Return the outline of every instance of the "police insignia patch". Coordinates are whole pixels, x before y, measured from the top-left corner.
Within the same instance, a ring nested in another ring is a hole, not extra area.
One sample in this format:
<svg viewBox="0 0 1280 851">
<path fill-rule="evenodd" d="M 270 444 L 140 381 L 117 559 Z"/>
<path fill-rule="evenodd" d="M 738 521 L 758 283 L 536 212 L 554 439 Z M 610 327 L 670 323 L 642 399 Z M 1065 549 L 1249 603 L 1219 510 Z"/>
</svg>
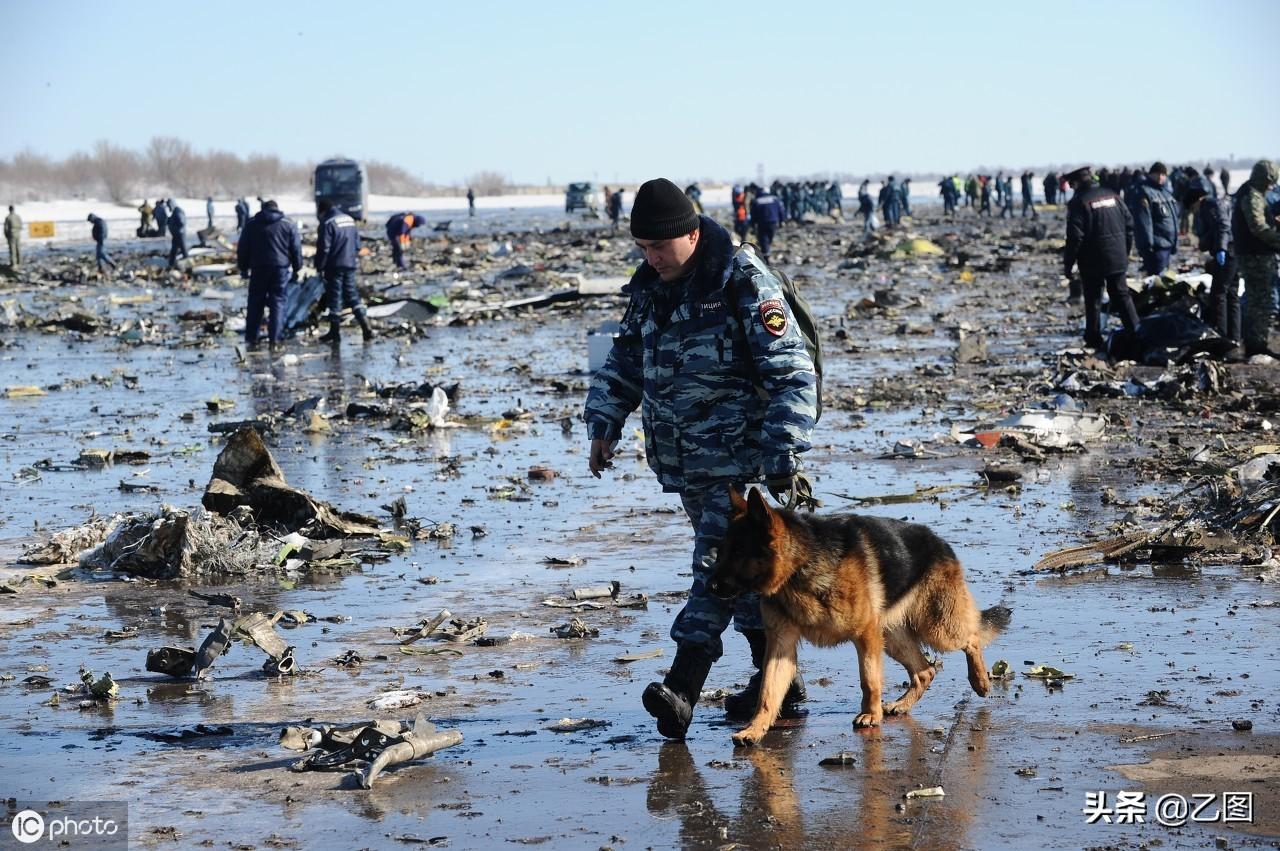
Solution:
<svg viewBox="0 0 1280 851">
<path fill-rule="evenodd" d="M 769 299 L 762 302 L 759 307 L 761 318 L 766 330 L 777 337 L 785 334 L 788 326 L 787 315 L 781 300 L 777 299 Z"/>
</svg>

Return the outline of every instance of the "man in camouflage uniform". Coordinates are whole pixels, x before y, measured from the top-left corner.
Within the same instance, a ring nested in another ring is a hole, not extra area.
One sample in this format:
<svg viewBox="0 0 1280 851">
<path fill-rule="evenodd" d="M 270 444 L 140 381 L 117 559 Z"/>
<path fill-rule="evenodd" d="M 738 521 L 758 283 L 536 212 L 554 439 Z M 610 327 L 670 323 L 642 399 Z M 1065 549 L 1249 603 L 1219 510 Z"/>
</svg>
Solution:
<svg viewBox="0 0 1280 851">
<path fill-rule="evenodd" d="M 757 669 L 762 663 L 765 641 L 758 596 L 723 602 L 707 592 L 713 551 L 726 533 L 731 510 L 728 490 L 763 480 L 776 497 L 792 490 L 799 453 L 808 450 L 818 402 L 816 370 L 777 277 L 750 247 L 735 252 L 727 231 L 710 218 L 697 215 L 684 193 L 670 180 L 647 181 L 636 193 L 630 231 L 646 258 L 624 290 L 631 298 L 607 362 L 594 376 L 583 413 L 591 442 L 589 469 L 597 477 L 609 466 L 628 414 L 641 408 L 647 461 L 666 492 L 678 492 L 695 533 L 689 600 L 670 629 L 678 650 L 667 677 L 646 687 L 642 700 L 663 736 L 683 739 L 711 665 L 723 654 L 721 636 L 732 618 L 748 640 Z M 789 711 L 805 697 L 798 674 L 784 702 Z M 755 710 L 750 686 L 728 710 Z"/>
<path fill-rule="evenodd" d="M 1280 353 L 1269 350 L 1268 335 L 1273 313 L 1272 282 L 1277 272 L 1276 252 L 1280 252 L 1280 232 L 1267 215 L 1266 194 L 1280 179 L 1280 169 L 1270 160 L 1261 160 L 1254 165 L 1249 180 L 1236 192 L 1231 221 L 1232 238 L 1240 272 L 1245 281 L 1245 305 L 1242 328 L 1246 356 L 1265 354 L 1280 357 Z"/>
</svg>

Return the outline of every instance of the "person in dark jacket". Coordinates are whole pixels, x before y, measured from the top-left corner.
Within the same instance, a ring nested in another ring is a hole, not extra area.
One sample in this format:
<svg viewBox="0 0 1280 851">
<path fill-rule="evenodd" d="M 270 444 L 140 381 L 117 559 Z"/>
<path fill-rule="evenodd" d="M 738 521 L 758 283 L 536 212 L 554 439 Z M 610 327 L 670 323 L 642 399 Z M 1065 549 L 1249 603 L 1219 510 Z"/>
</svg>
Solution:
<svg viewBox="0 0 1280 851">
<path fill-rule="evenodd" d="M 1026 171 L 1021 176 L 1021 183 L 1022 205 L 1021 216 L 1026 217 L 1029 210 L 1033 219 L 1038 218 L 1033 199 L 1033 183 L 1034 173 L 1031 171 Z"/>
<path fill-rule="evenodd" d="M 1212 276 L 1210 295 L 1211 322 L 1222 336 L 1238 346 L 1243 344 L 1237 266 L 1232 243 L 1231 222 L 1231 204 L 1229 199 L 1216 197 L 1212 192 L 1213 188 L 1206 178 L 1191 183 L 1184 193 L 1184 206 L 1195 216 L 1196 230 L 1200 249 L 1208 254 L 1206 269 Z"/>
<path fill-rule="evenodd" d="M 466 195 L 468 206 L 469 217 L 474 217 L 476 209 L 475 204 L 475 194 L 472 188 L 468 187 Z"/>
<path fill-rule="evenodd" d="M 701 201 L 702 191 L 696 182 L 688 185 L 684 191 L 686 196 L 693 205 L 696 212 L 701 216 L 703 212 Z"/>
<path fill-rule="evenodd" d="M 1206 165 L 1202 173 L 1207 187 L 1210 191 L 1210 197 L 1218 198 L 1218 187 L 1214 181 L 1215 171 L 1211 165 Z"/>
<path fill-rule="evenodd" d="M 1144 272 L 1149 275 L 1159 275 L 1168 267 L 1171 255 L 1176 253 L 1179 217 L 1178 205 L 1167 187 L 1168 170 L 1162 162 L 1156 162 L 1150 168 L 1146 178 L 1134 197 L 1135 238 L 1139 253 L 1142 258 Z"/>
<path fill-rule="evenodd" d="M 1056 172 L 1049 172 L 1043 180 L 1043 186 L 1045 198 L 1045 203 L 1049 205 L 1056 205 L 1058 192 L 1058 176 Z"/>
<path fill-rule="evenodd" d="M 162 237 L 168 232 L 167 224 L 170 212 L 166 199 L 160 198 L 157 201 L 153 209 L 153 215 L 156 229 L 155 235 Z"/>
<path fill-rule="evenodd" d="M 750 224 L 756 234 L 756 238 L 762 257 L 767 261 L 777 229 L 785 217 L 785 212 L 779 199 L 770 193 L 762 191 L 750 202 Z"/>
<path fill-rule="evenodd" d="M 375 337 L 357 288 L 357 275 L 359 264 L 360 237 L 356 222 L 348 215 L 334 206 L 329 199 L 318 201 L 317 208 L 319 222 L 314 259 L 315 268 L 325 281 L 326 301 L 329 313 L 329 332 L 320 338 L 321 342 L 340 343 L 341 314 L 344 308 L 350 308 L 362 331 L 363 339 L 366 343 Z"/>
<path fill-rule="evenodd" d="M 887 181 L 883 183 L 878 195 L 878 204 L 881 210 L 886 228 L 898 224 L 901 214 L 901 196 L 894 176 L 890 175 Z"/>
<path fill-rule="evenodd" d="M 828 215 L 843 217 L 843 206 L 842 208 L 843 197 L 842 188 L 838 179 L 831 181 L 826 190 L 827 211 Z"/>
<path fill-rule="evenodd" d="M 258 345 L 264 309 L 269 308 L 268 337 L 273 350 L 281 343 L 284 335 L 286 290 L 289 282 L 296 279 L 302 265 L 300 232 L 294 222 L 284 216 L 274 200 L 265 201 L 261 211 L 250 220 L 237 245 L 237 261 L 241 277 L 249 277 L 245 335 L 246 343 L 251 350 Z"/>
<path fill-rule="evenodd" d="M 949 217 L 953 217 L 956 209 L 956 197 L 954 180 L 951 176 L 947 176 L 938 182 L 939 189 L 944 205 L 944 214 Z"/>
<path fill-rule="evenodd" d="M 876 208 L 869 191 L 869 179 L 864 179 L 860 184 L 858 190 L 859 212 L 864 218 L 863 235 L 868 235 L 873 232 L 875 225 L 873 217 Z"/>
<path fill-rule="evenodd" d="M 4 222 L 4 234 L 7 242 L 9 253 L 9 266 L 12 271 L 20 267 L 21 260 L 21 238 L 23 225 L 22 220 L 17 214 L 13 205 L 8 205 L 8 214 Z"/>
<path fill-rule="evenodd" d="M 623 207 L 623 190 L 620 188 L 608 195 L 606 200 L 607 210 L 611 223 L 611 228 L 613 232 L 617 231 Z"/>
<path fill-rule="evenodd" d="M 251 216 L 251 211 L 248 203 L 246 199 L 242 197 L 237 200 L 235 207 L 235 211 L 237 220 L 237 232 L 243 232 Z"/>
<path fill-rule="evenodd" d="M 105 249 L 105 242 L 108 236 L 108 227 L 106 221 L 91 212 L 86 219 L 92 224 L 91 234 L 95 244 L 95 255 L 98 272 L 102 274 L 105 265 L 110 265 L 114 270 L 118 265 L 110 258 Z"/>
<path fill-rule="evenodd" d="M 387 222 L 386 231 L 391 247 L 393 262 L 398 269 L 405 270 L 407 266 L 404 255 L 411 243 L 411 233 L 413 229 L 424 223 L 422 217 L 409 212 L 403 212 L 392 216 Z"/>
<path fill-rule="evenodd" d="M 1006 175 L 1001 183 L 999 188 L 1001 203 L 1001 218 L 1013 218 L 1013 207 L 1014 203 L 1013 198 L 1012 179 L 1011 175 Z"/>
<path fill-rule="evenodd" d="M 909 201 L 911 178 L 906 176 L 899 186 L 899 191 L 901 207 L 901 215 L 909 217 L 912 216 Z"/>
<path fill-rule="evenodd" d="M 185 211 L 174 203 L 173 199 L 168 199 L 167 203 L 168 211 L 167 227 L 171 237 L 171 247 L 168 260 L 168 268 L 173 269 L 177 268 L 177 256 L 180 252 L 185 260 L 189 256 L 185 238 L 185 233 L 187 221 Z"/>
<path fill-rule="evenodd" d="M 1101 334 L 1101 298 L 1104 287 L 1109 294 L 1113 313 L 1118 311 L 1125 330 L 1136 331 L 1138 317 L 1125 279 L 1129 254 L 1132 248 L 1134 231 L 1133 219 L 1122 200 L 1115 192 L 1097 183 L 1089 167 L 1083 167 L 1066 175 L 1074 193 L 1067 206 L 1067 239 L 1064 254 L 1064 274 L 1071 278 L 1074 266 L 1079 265 L 1085 301 L 1085 344 L 1097 350 L 1105 350 L 1105 343 Z"/>
<path fill-rule="evenodd" d="M 990 175 L 980 176 L 980 207 L 978 211 L 978 216 L 985 214 L 989 216 L 992 215 L 991 198 L 993 178 Z"/>
</svg>

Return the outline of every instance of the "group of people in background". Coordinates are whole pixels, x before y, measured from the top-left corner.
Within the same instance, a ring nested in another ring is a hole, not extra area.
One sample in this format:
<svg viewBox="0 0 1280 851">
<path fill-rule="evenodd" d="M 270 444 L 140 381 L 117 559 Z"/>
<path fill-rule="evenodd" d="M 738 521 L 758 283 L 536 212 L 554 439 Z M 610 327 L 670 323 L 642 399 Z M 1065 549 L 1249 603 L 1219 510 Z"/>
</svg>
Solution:
<svg viewBox="0 0 1280 851">
<path fill-rule="evenodd" d="M 994 176 L 986 174 L 969 174 L 963 182 L 957 174 L 945 176 L 938 182 L 939 194 L 943 201 L 945 214 L 954 218 L 960 207 L 962 198 L 964 207 L 976 209 L 978 215 L 994 215 L 992 204 L 993 195 L 1002 219 L 1015 217 L 1014 208 L 1018 197 L 1015 193 L 1012 174 L 1000 172 Z M 1023 172 L 1019 178 L 1022 217 L 1038 218 L 1039 214 L 1034 204 L 1035 173 L 1029 170 Z M 1066 188 L 1056 173 L 1050 172 L 1043 181 L 1046 203 L 1055 204 L 1060 191 L 1065 192 Z"/>
<path fill-rule="evenodd" d="M 754 231 L 757 245 L 767 259 L 776 231 L 786 222 L 801 222 L 806 214 L 823 215 L 838 217 L 843 216 L 843 194 L 839 181 L 784 182 L 776 178 L 767 188 L 752 182 L 744 186 L 736 183 L 731 190 L 731 203 L 733 210 L 733 226 L 740 239 L 745 241 L 749 232 Z M 700 191 L 694 196 L 688 190 L 697 188 L 695 183 L 684 193 L 695 205 L 695 210 L 700 209 Z"/>
<path fill-rule="evenodd" d="M 158 200 L 153 207 L 146 198 L 138 208 L 141 220 L 140 225 L 136 232 L 137 237 L 161 237 L 168 233 L 171 241 L 168 266 L 171 270 L 177 268 L 177 258 L 179 254 L 185 258 L 189 257 L 186 239 L 187 216 L 184 210 L 171 198 Z M 95 224 L 94 237 L 97 246 L 98 269 L 103 272 L 103 259 L 105 252 L 106 226 L 104 221 L 101 228 L 102 240 L 98 239 L 99 228 Z"/>
<path fill-rule="evenodd" d="M 1142 272 L 1149 277 L 1164 274 L 1179 251 L 1179 239 L 1190 237 L 1205 256 L 1205 269 L 1212 277 L 1206 320 L 1246 355 L 1269 354 L 1267 337 L 1280 291 L 1275 258 L 1280 249 L 1280 173 L 1270 160 L 1256 163 L 1248 181 L 1231 196 L 1229 171 L 1154 163 L 1149 168 L 1082 168 L 1063 174 L 1051 170 L 1039 181 L 1046 204 L 1067 203 L 1066 271 L 1071 281 L 1069 298 L 1085 300 L 1085 343 L 1103 349 L 1101 303 L 1105 291 L 1126 330 L 1135 331 L 1139 321 L 1125 279 L 1130 254 L 1136 249 Z M 269 337 L 273 344 L 282 339 L 284 290 L 302 264 L 296 225 L 273 203 L 259 198 L 260 212 L 253 216 L 247 199 L 235 201 L 239 265 L 250 281 L 249 319 L 269 314 Z M 753 235 L 762 256 L 768 258 L 779 227 L 810 215 L 843 216 L 840 181 L 774 181 L 766 188 L 754 182 L 731 187 L 732 226 L 741 242 Z M 373 334 L 355 286 L 359 237 L 355 220 L 331 205 L 318 209 L 320 241 L 316 264 L 326 283 L 330 330 L 322 339 L 336 342 L 342 312 L 350 309 L 368 340 Z M 1021 217 L 1038 218 L 1034 195 L 1037 174 L 1026 169 L 1015 191 L 1012 173 L 948 175 L 937 182 L 945 216 L 955 217 L 962 206 L 992 216 L 993 195 L 1003 217 L 1014 217 L 1015 199 L 1021 199 Z M 911 179 L 887 175 L 873 198 L 870 179 L 861 180 L 857 194 L 864 235 L 877 228 L 876 211 L 890 228 L 911 215 Z M 188 258 L 186 212 L 171 198 L 140 204 L 138 237 L 170 236 L 169 269 L 178 268 L 178 257 Z M 388 218 L 386 232 L 395 268 L 404 271 L 412 231 L 425 223 L 422 215 L 403 211 Z M 106 249 L 108 222 L 92 212 L 88 215 L 99 273 L 117 266 Z M 22 220 L 11 205 L 4 226 L 12 268 L 20 265 Z M 623 190 L 604 190 L 604 203 L 615 233 L 623 210 Z M 692 182 L 682 192 L 696 212 L 702 210 L 700 186 Z M 213 231 L 214 203 L 206 198 L 207 227 Z M 245 332 L 250 346 L 257 344 L 257 327 Z M 1240 277 L 1245 281 L 1244 311 L 1238 294 Z M 474 210 L 474 196 L 468 193 L 468 207 Z M 1080 277 L 1071 277 L 1077 263 Z"/>
<path fill-rule="evenodd" d="M 1069 298 L 1084 298 L 1086 317 L 1085 342 L 1092 348 L 1103 349 L 1100 308 L 1104 288 L 1126 332 L 1136 333 L 1139 320 L 1125 279 L 1129 255 L 1136 248 L 1146 275 L 1160 275 L 1166 272 L 1183 236 L 1193 236 L 1211 279 L 1206 319 L 1232 347 L 1227 357 L 1280 356 L 1269 348 L 1268 337 L 1275 311 L 1278 282 L 1276 255 L 1280 250 L 1280 197 L 1277 193 L 1280 169 L 1268 159 L 1254 164 L 1249 179 L 1232 197 L 1227 170 L 1220 171 L 1221 194 L 1213 180 L 1213 169 L 1207 166 L 1203 173 L 1188 165 L 1170 169 L 1159 160 L 1146 169 L 1098 170 L 1083 167 L 1064 176 L 1075 191 L 1067 205 L 1068 214 L 1065 271 L 1069 277 L 1078 262 L 1081 279 L 1072 278 Z M 1244 310 L 1239 302 L 1240 279 L 1244 282 Z"/>
</svg>

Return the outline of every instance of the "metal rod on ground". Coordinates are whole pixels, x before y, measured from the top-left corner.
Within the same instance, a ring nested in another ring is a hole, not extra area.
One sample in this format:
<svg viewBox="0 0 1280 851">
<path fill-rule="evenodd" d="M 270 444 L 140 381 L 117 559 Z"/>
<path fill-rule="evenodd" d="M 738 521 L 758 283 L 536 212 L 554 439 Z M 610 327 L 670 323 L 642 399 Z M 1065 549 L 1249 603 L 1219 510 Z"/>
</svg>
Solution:
<svg viewBox="0 0 1280 851">
<path fill-rule="evenodd" d="M 448 609 L 442 609 L 438 615 L 430 621 L 423 621 L 421 626 L 418 631 L 400 640 L 400 644 L 405 645 L 410 644 L 428 636 L 438 627 L 453 616 Z"/>
</svg>

